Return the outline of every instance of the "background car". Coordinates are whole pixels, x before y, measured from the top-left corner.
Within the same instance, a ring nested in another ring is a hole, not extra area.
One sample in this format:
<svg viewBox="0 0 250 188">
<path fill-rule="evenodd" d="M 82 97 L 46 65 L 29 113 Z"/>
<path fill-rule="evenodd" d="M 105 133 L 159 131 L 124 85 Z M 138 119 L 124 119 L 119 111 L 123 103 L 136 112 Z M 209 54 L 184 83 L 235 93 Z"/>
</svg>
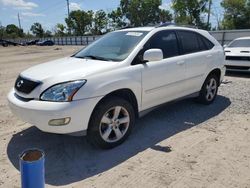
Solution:
<svg viewBox="0 0 250 188">
<path fill-rule="evenodd" d="M 37 45 L 42 46 L 53 46 L 54 44 L 54 42 L 50 40 L 47 40 L 39 42 L 38 41 Z"/>
<path fill-rule="evenodd" d="M 36 40 L 32 40 L 27 42 L 26 44 L 29 45 L 36 45 L 39 41 L 37 38 Z"/>
<path fill-rule="evenodd" d="M 35 40 L 31 40 L 27 42 L 22 42 L 21 45 L 24 46 L 35 45 L 40 41 L 37 39 Z"/>
<path fill-rule="evenodd" d="M 6 47 L 10 45 L 16 46 L 21 44 L 7 40 L 0 39 L 0 45 L 4 46 L 2 47 Z"/>
<path fill-rule="evenodd" d="M 250 37 L 245 37 L 243 38 L 238 38 L 234 40 L 226 46 L 225 47 L 225 51 L 226 59 L 225 64 L 227 69 L 237 69 L 248 70 L 250 67 Z"/>
</svg>

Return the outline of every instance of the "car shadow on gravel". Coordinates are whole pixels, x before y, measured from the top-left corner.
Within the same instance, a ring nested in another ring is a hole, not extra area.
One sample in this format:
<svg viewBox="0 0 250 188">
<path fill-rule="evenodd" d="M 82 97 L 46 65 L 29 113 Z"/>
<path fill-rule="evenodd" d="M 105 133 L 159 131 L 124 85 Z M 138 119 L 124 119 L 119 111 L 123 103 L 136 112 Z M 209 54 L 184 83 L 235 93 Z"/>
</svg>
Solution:
<svg viewBox="0 0 250 188">
<path fill-rule="evenodd" d="M 8 158 L 15 168 L 19 170 L 19 166 L 18 155 L 24 150 L 28 148 L 39 148 L 44 150 L 46 154 L 45 170 L 46 182 L 47 184 L 59 186 L 66 185 L 83 180 L 106 171 L 118 165 L 139 153 L 149 148 L 158 148 L 157 143 L 158 143 L 176 134 L 199 124 L 221 113 L 231 104 L 230 99 L 219 95 L 213 105 L 206 106 L 195 103 L 190 99 L 162 106 L 138 120 L 134 129 L 127 141 L 118 147 L 111 150 L 102 150 L 94 148 L 86 142 L 86 138 L 44 133 L 33 127 L 27 129 L 14 135 L 13 136 L 8 145 L 7 150 Z"/>
</svg>

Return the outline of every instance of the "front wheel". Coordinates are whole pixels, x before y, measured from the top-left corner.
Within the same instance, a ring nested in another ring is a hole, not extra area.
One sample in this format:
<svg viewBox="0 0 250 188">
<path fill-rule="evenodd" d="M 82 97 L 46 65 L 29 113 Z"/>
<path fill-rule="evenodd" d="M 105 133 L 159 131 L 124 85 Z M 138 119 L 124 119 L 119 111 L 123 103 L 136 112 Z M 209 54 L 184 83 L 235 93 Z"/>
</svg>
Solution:
<svg viewBox="0 0 250 188">
<path fill-rule="evenodd" d="M 219 83 L 219 80 L 217 76 L 213 74 L 208 76 L 203 85 L 198 98 L 198 102 L 208 105 L 212 103 L 215 99 L 217 95 Z"/>
<path fill-rule="evenodd" d="M 96 146 L 104 149 L 108 149 L 117 146 L 126 140 L 130 133 L 135 121 L 135 113 L 133 108 L 131 104 L 125 100 L 117 97 L 114 97 L 107 99 L 100 103 L 95 109 L 91 117 L 88 130 L 87 137 L 90 142 Z"/>
</svg>

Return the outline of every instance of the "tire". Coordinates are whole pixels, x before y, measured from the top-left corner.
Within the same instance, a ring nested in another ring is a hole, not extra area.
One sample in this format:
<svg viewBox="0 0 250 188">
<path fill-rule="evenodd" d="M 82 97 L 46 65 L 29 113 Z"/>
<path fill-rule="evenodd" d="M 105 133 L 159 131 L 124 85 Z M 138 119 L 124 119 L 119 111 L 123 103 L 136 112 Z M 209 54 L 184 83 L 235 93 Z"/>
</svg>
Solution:
<svg viewBox="0 0 250 188">
<path fill-rule="evenodd" d="M 219 83 L 219 79 L 216 74 L 212 74 L 208 76 L 205 81 L 199 94 L 199 97 L 197 99 L 198 102 L 203 104 L 208 105 L 212 103 L 213 103 L 216 98 L 218 90 Z"/>
<path fill-rule="evenodd" d="M 91 116 L 87 133 L 87 138 L 93 145 L 103 149 L 110 149 L 115 147 L 119 145 L 125 141 L 129 135 L 133 126 L 135 122 L 135 112 L 133 106 L 127 101 L 121 98 L 115 97 L 111 97 L 106 99 L 97 106 Z"/>
</svg>

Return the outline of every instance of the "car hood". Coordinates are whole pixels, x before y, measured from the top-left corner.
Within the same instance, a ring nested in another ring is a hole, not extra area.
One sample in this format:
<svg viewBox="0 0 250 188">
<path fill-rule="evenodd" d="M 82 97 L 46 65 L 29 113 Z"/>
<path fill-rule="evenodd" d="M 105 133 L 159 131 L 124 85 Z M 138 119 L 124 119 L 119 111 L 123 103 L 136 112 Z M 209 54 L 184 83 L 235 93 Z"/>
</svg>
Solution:
<svg viewBox="0 0 250 188">
<path fill-rule="evenodd" d="M 226 50 L 225 51 L 226 55 L 235 56 L 250 56 L 250 48 L 245 48 L 247 47 L 242 48 L 238 47 L 240 48 L 232 48 L 228 47 L 224 49 Z"/>
<path fill-rule="evenodd" d="M 49 79 L 52 80 L 57 80 L 61 82 L 66 81 L 80 79 L 84 78 L 88 75 L 96 73 L 100 71 L 104 71 L 109 69 L 116 64 L 118 63 L 109 61 L 111 62 L 97 60 L 83 59 L 71 57 L 68 57 L 60 59 L 41 64 L 32 67 L 22 72 L 21 75 L 22 76 L 26 78 L 43 82 Z"/>
</svg>

